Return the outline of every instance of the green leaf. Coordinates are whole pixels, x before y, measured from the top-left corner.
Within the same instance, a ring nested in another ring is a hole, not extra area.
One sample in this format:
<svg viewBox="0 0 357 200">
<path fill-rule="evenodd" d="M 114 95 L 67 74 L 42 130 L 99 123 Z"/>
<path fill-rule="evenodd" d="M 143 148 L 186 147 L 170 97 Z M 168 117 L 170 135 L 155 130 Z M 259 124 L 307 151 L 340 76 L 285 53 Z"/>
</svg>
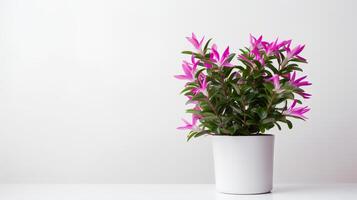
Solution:
<svg viewBox="0 0 357 200">
<path fill-rule="evenodd" d="M 294 94 L 290 92 L 289 93 L 285 93 L 283 97 L 284 99 L 282 100 L 289 99 L 293 100 L 294 98 Z"/>
<path fill-rule="evenodd" d="M 264 133 L 265 131 L 265 127 L 263 126 L 259 126 L 259 129 L 260 133 Z"/>
<path fill-rule="evenodd" d="M 274 74 L 279 74 L 279 72 L 277 68 L 276 68 L 271 64 L 270 64 L 265 65 L 271 70 L 272 70 Z"/>
<path fill-rule="evenodd" d="M 202 117 L 202 119 L 201 120 L 214 122 L 218 122 L 219 120 L 220 119 L 216 116 L 205 116 L 207 117 Z"/>
<path fill-rule="evenodd" d="M 307 63 L 307 61 L 294 58 L 294 59 L 289 60 L 293 62 Z"/>
<path fill-rule="evenodd" d="M 232 105 L 230 107 L 236 112 L 239 114 L 243 114 L 242 110 Z"/>
<path fill-rule="evenodd" d="M 300 68 L 298 67 L 285 67 L 281 69 L 279 73 L 281 74 L 285 74 L 291 72 L 295 70 L 298 71 L 302 71 L 300 72 L 304 71 Z"/>
<path fill-rule="evenodd" d="M 210 38 L 206 43 L 204 47 L 204 51 L 205 53 L 207 49 L 210 42 L 211 42 L 212 38 Z"/>
<path fill-rule="evenodd" d="M 292 122 L 290 120 L 286 120 L 286 122 L 288 126 L 289 129 L 292 129 L 293 127 Z"/>
<path fill-rule="evenodd" d="M 207 134 L 211 133 L 210 132 L 206 130 L 202 130 L 204 131 L 199 132 L 193 136 L 196 137 L 194 138 Z"/>
<path fill-rule="evenodd" d="M 279 130 L 281 130 L 281 126 L 276 122 L 273 123 L 278 127 Z"/>
<path fill-rule="evenodd" d="M 267 70 L 264 70 L 264 71 L 267 75 L 269 77 L 273 76 L 271 72 Z"/>
<path fill-rule="evenodd" d="M 224 76 L 227 77 L 229 76 L 234 68 L 233 67 L 229 68 L 225 67 L 224 69 L 223 67 Z"/>
<path fill-rule="evenodd" d="M 186 113 L 197 114 L 201 114 L 201 111 L 199 110 L 192 109 L 188 109 L 187 108 Z"/>
<path fill-rule="evenodd" d="M 193 96 L 191 100 L 194 101 L 203 101 L 207 98 L 201 93 L 198 94 L 194 96 Z"/>
<path fill-rule="evenodd" d="M 248 125 L 255 125 L 257 123 L 253 120 L 247 120 L 246 123 Z"/>
<path fill-rule="evenodd" d="M 191 55 L 195 53 L 191 51 L 183 51 L 180 53 L 185 54 Z"/>
<path fill-rule="evenodd" d="M 263 85 L 268 91 L 272 91 L 274 88 L 273 84 L 269 82 L 265 83 Z"/>
<path fill-rule="evenodd" d="M 195 73 L 195 78 L 197 79 L 200 74 L 202 74 L 200 73 L 206 69 L 204 68 L 203 68 L 199 70 Z"/>
<path fill-rule="evenodd" d="M 241 49 L 238 50 L 242 52 L 242 54 L 247 54 L 248 52 L 248 51 Z"/>
<path fill-rule="evenodd" d="M 231 62 L 233 58 L 234 58 L 236 54 L 234 53 L 232 53 L 232 55 L 231 53 L 227 59 L 228 62 Z"/>
<path fill-rule="evenodd" d="M 262 108 L 257 111 L 257 112 L 261 120 L 265 119 L 266 118 L 268 114 L 267 111 Z"/>
<path fill-rule="evenodd" d="M 234 83 L 229 84 L 231 85 L 238 95 L 240 95 L 240 91 L 238 87 L 239 86 Z"/>
<path fill-rule="evenodd" d="M 298 104 L 302 104 L 302 101 L 300 100 L 296 100 Z"/>
<path fill-rule="evenodd" d="M 235 66 L 233 67 L 243 71 L 244 70 L 246 69 L 242 66 L 238 65 L 239 66 Z"/>
<path fill-rule="evenodd" d="M 189 141 L 193 136 L 194 138 L 195 134 L 197 134 L 197 132 L 193 132 L 191 131 L 187 136 L 187 141 Z"/>
<path fill-rule="evenodd" d="M 290 64 L 285 67 L 297 67 L 299 66 L 295 63 L 291 64 Z"/>
<path fill-rule="evenodd" d="M 281 58 L 281 60 L 282 62 L 285 58 L 284 54 L 282 53 L 286 50 L 280 50 L 279 54 Z"/>
<path fill-rule="evenodd" d="M 262 124 L 274 123 L 276 120 L 273 118 L 268 118 L 261 121 Z"/>
<path fill-rule="evenodd" d="M 256 60 L 253 60 L 254 64 L 259 68 L 263 67 L 262 66 L 260 62 Z"/>
<path fill-rule="evenodd" d="M 191 87 L 188 86 L 184 88 L 180 93 L 181 94 L 186 93 L 184 92 L 190 91 L 194 88 L 196 88 L 191 86 Z"/>
</svg>

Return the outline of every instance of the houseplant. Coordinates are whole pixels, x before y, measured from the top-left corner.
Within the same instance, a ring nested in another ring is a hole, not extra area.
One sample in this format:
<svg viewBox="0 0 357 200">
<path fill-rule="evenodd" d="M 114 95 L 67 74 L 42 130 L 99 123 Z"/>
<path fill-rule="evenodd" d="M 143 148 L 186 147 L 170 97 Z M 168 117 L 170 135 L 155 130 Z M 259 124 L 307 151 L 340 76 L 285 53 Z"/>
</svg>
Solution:
<svg viewBox="0 0 357 200">
<path fill-rule="evenodd" d="M 274 141 L 274 136 L 265 133 L 271 128 L 276 127 L 281 131 L 281 125 L 285 124 L 291 129 L 293 125 L 290 119 L 295 118 L 305 120 L 305 113 L 310 109 L 306 106 L 298 106 L 302 99 L 309 99 L 311 95 L 305 92 L 304 87 L 312 84 L 306 80 L 306 76 L 298 77 L 298 73 L 302 72 L 301 63 L 308 63 L 300 55 L 305 46 L 298 45 L 292 49 L 292 40 L 264 41 L 262 36 L 258 37 L 250 36 L 250 45 L 241 49 L 239 53 L 231 53 L 228 46 L 221 54 L 216 44 L 211 44 L 211 40 L 198 39 L 192 32 L 192 36 L 186 38 L 194 46 L 194 51 L 185 51 L 181 53 L 190 55 L 190 60 L 182 62 L 183 75 L 176 75 L 175 78 L 187 81 L 182 92 L 188 99 L 187 104 L 192 104 L 191 108 L 187 109 L 187 113 L 192 114 L 192 119 L 188 121 L 183 119 L 184 125 L 177 128 L 181 130 L 188 130 L 187 140 L 204 135 L 212 135 L 215 166 L 216 187 L 219 192 L 239 194 L 250 194 L 265 193 L 272 190 L 273 155 Z M 234 62 L 235 58 L 239 61 Z"/>
</svg>

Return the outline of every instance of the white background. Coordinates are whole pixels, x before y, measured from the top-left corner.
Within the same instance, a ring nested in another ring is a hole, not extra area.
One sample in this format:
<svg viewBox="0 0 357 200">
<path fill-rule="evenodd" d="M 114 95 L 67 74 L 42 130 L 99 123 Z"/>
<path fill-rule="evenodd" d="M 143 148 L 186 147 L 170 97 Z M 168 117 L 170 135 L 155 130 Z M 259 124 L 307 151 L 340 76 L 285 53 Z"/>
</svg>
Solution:
<svg viewBox="0 0 357 200">
<path fill-rule="evenodd" d="M 357 182 L 356 87 L 356 3 L 352 1 L 260 1 L 256 0 L 226 1 L 187 1 L 153 1 L 97 1 L 1 0 L 0 5 L 0 183 L 213 183 L 213 167 L 210 137 L 200 138 L 189 143 L 185 142 L 185 133 L 174 129 L 181 124 L 180 118 L 184 116 L 184 103 L 186 99 L 178 94 L 184 83 L 174 79 L 173 75 L 181 73 L 181 61 L 184 57 L 179 51 L 192 48 L 184 38 L 193 31 L 208 38 L 212 37 L 222 47 L 229 44 L 232 50 L 236 51 L 244 45 L 248 45 L 249 34 L 262 34 L 270 40 L 278 36 L 283 39 L 293 38 L 295 42 L 308 45 L 302 55 L 310 61 L 303 67 L 313 85 L 308 89 L 314 96 L 307 104 L 312 108 L 307 122 L 296 122 L 294 130 L 270 131 L 276 133 L 275 182 Z"/>
</svg>

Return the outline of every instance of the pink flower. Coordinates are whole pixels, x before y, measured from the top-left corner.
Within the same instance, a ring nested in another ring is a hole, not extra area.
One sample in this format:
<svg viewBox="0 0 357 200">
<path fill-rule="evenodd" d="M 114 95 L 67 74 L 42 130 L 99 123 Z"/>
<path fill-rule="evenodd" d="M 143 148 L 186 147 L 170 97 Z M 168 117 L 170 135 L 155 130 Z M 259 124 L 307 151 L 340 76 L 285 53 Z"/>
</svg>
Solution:
<svg viewBox="0 0 357 200">
<path fill-rule="evenodd" d="M 307 86 L 312 85 L 311 83 L 307 81 L 302 81 L 306 78 L 308 77 L 306 76 L 304 76 L 297 79 L 295 79 L 296 77 L 296 73 L 295 71 L 292 75 L 292 77 L 290 73 L 288 75 L 289 83 L 294 86 L 296 87 Z"/>
<path fill-rule="evenodd" d="M 267 79 L 268 81 L 272 81 L 272 82 L 274 86 L 274 91 L 278 93 L 282 92 L 282 89 L 281 88 L 279 75 L 275 74 L 275 75 Z"/>
<path fill-rule="evenodd" d="M 208 69 L 212 68 L 212 64 L 207 62 L 204 62 L 204 66 Z M 214 62 L 214 56 L 212 52 L 210 55 L 209 61 L 210 60 L 212 62 Z"/>
<path fill-rule="evenodd" d="M 192 121 L 191 123 L 184 119 L 182 119 L 185 124 L 184 126 L 181 126 L 176 129 L 181 130 L 189 130 L 197 132 L 199 132 L 202 130 L 198 127 L 197 122 L 199 118 L 197 116 L 193 115 L 192 116 Z"/>
<path fill-rule="evenodd" d="M 199 63 L 199 61 L 196 62 L 194 56 L 192 56 L 191 59 L 191 64 L 186 61 L 183 61 L 182 67 L 184 74 L 185 75 L 175 75 L 174 77 L 178 79 L 185 80 L 187 80 L 191 82 L 195 80 L 195 76 L 194 78 L 196 72 L 197 66 Z"/>
<path fill-rule="evenodd" d="M 201 93 L 206 96 L 208 96 L 207 88 L 208 86 L 206 79 L 206 76 L 202 74 L 202 76 L 198 77 L 199 85 L 199 87 L 192 89 L 192 92 L 196 95 L 200 93 Z"/>
<path fill-rule="evenodd" d="M 254 55 L 254 59 L 258 61 L 259 61 L 259 62 L 263 67 L 265 64 L 264 57 L 263 57 L 258 49 L 259 48 L 255 48 L 250 52 Z"/>
<path fill-rule="evenodd" d="M 231 67 L 233 66 L 228 59 L 230 54 L 229 49 L 229 47 L 228 46 L 220 57 L 220 55 L 217 50 L 217 46 L 218 45 L 214 44 L 211 49 L 212 49 L 212 52 L 210 56 L 210 59 L 219 66 L 227 67 Z"/>
<path fill-rule="evenodd" d="M 283 111 L 283 113 L 281 114 L 288 116 L 297 117 L 299 118 L 306 119 L 308 118 L 304 116 L 304 113 L 308 112 L 310 110 L 307 106 L 303 107 L 297 107 L 295 108 L 297 101 L 296 99 L 295 99 L 292 104 L 287 110 Z"/>
<path fill-rule="evenodd" d="M 292 75 L 292 77 L 290 73 L 287 75 L 288 80 L 289 78 L 289 83 L 293 86 L 299 88 L 299 87 L 312 85 L 311 83 L 307 81 L 302 81 L 308 76 L 304 76 L 297 79 L 295 79 L 296 77 L 296 73 L 295 71 Z M 297 93 L 303 97 L 303 98 L 308 99 L 311 97 L 311 94 L 310 94 L 303 92 L 301 92 Z"/>
<path fill-rule="evenodd" d="M 251 46 L 251 50 L 255 49 L 255 48 L 259 50 L 259 49 L 263 48 L 262 40 L 263 38 L 262 34 L 261 37 L 260 35 L 258 39 L 254 37 L 254 36 L 250 34 L 250 40 Z"/>
<path fill-rule="evenodd" d="M 186 37 L 186 38 L 194 47 L 201 55 L 202 53 L 202 47 L 204 39 L 204 36 L 199 42 L 195 34 L 193 32 L 191 37 Z"/>
<path fill-rule="evenodd" d="M 270 42 L 262 42 L 263 48 L 264 46 L 265 54 L 268 56 L 270 56 L 274 54 L 277 54 L 280 49 L 289 43 L 289 41 L 283 41 L 279 43 L 278 42 L 278 37 L 274 42 L 268 43 Z"/>
<path fill-rule="evenodd" d="M 275 42 L 267 43 L 269 42 L 264 42 L 263 45 L 266 55 L 269 56 L 273 53 L 277 51 L 279 49 L 277 45 L 278 38 L 277 40 L 276 38 Z"/>
<path fill-rule="evenodd" d="M 200 106 L 197 104 L 196 104 L 194 108 L 193 109 L 193 110 L 200 111 L 202 110 Z M 197 119 L 201 119 L 203 117 L 201 115 L 197 114 L 193 114 L 195 118 L 196 116 Z"/>
<path fill-rule="evenodd" d="M 308 93 L 302 92 L 297 93 L 300 95 L 305 99 L 309 99 L 312 95 Z"/>
<path fill-rule="evenodd" d="M 296 58 L 302 61 L 306 62 L 306 59 L 300 56 L 299 55 L 303 49 L 304 49 L 305 45 L 299 45 L 295 47 L 295 48 L 291 50 L 290 48 L 291 42 L 291 41 L 290 39 L 287 43 L 286 47 L 285 48 L 287 53 L 286 56 L 286 58 L 284 59 L 289 60 L 293 58 Z"/>
<path fill-rule="evenodd" d="M 264 47 L 264 43 L 266 43 L 262 41 L 263 37 L 262 34 L 258 39 L 253 36 L 250 33 L 251 52 L 250 50 L 251 55 L 253 55 L 255 60 L 259 61 L 261 65 L 265 65 L 264 56 L 260 53 L 262 53 L 261 51 Z"/>
</svg>

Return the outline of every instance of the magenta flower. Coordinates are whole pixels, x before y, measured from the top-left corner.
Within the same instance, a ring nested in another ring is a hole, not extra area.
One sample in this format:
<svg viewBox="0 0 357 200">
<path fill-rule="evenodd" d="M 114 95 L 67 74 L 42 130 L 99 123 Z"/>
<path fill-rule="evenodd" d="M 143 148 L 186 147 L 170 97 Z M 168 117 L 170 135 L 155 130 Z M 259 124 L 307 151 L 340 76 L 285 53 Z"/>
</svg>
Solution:
<svg viewBox="0 0 357 200">
<path fill-rule="evenodd" d="M 182 119 L 185 124 L 184 126 L 177 127 L 178 130 L 189 130 L 197 132 L 199 132 L 202 130 L 198 127 L 197 122 L 199 118 L 195 115 L 192 115 L 192 121 L 191 123 L 184 119 Z"/>
<path fill-rule="evenodd" d="M 296 99 L 295 99 L 292 104 L 287 110 L 283 111 L 283 113 L 281 114 L 288 116 L 297 117 L 302 119 L 306 119 L 308 118 L 304 116 L 304 113 L 308 112 L 310 110 L 307 106 L 303 107 L 297 107 L 295 108 L 297 101 Z"/>
<path fill-rule="evenodd" d="M 226 48 L 224 52 L 220 57 L 220 55 L 217 50 L 217 46 L 218 45 L 214 44 L 211 49 L 212 49 L 212 52 L 210 56 L 210 59 L 219 66 L 226 67 L 230 67 L 234 66 L 228 60 L 230 54 L 229 49 L 229 47 Z"/>
<path fill-rule="evenodd" d="M 262 34 L 258 39 L 254 37 L 254 36 L 250 34 L 250 40 L 251 46 L 251 50 L 255 49 L 255 48 L 259 50 L 259 49 L 263 48 L 262 39 L 263 39 Z"/>
<path fill-rule="evenodd" d="M 265 61 L 261 51 L 264 47 L 264 44 L 268 43 L 263 41 L 262 42 L 263 36 L 261 35 L 258 39 L 253 36 L 250 34 L 251 51 L 250 52 L 253 57 L 254 55 L 254 59 L 258 61 L 259 61 L 262 66 L 265 65 Z"/>
<path fill-rule="evenodd" d="M 204 62 L 204 66 L 208 69 L 212 68 L 212 64 L 207 62 Z M 214 62 L 214 57 L 213 53 L 210 53 L 210 58 L 208 59 L 212 62 Z"/>
<path fill-rule="evenodd" d="M 270 42 L 262 42 L 263 47 L 265 51 L 265 54 L 268 56 L 270 56 L 277 53 L 280 49 L 289 43 L 289 41 L 283 41 L 279 43 L 278 42 L 278 37 L 274 42 L 268 43 Z"/>
<path fill-rule="evenodd" d="M 259 62 L 263 67 L 265 64 L 264 57 L 263 57 L 258 49 L 259 48 L 255 48 L 250 52 L 254 55 L 254 59 L 258 61 L 259 61 Z"/>
<path fill-rule="evenodd" d="M 304 92 L 300 92 L 297 94 L 301 95 L 304 99 L 309 99 L 312 95 L 308 93 Z"/>
<path fill-rule="evenodd" d="M 287 44 L 285 48 L 287 53 L 286 58 L 284 59 L 289 60 L 293 58 L 296 58 L 302 61 L 306 62 L 306 59 L 300 56 L 299 55 L 303 49 L 304 49 L 305 45 L 299 45 L 295 47 L 295 48 L 291 50 L 290 48 L 291 42 L 291 40 L 287 41 Z"/>
<path fill-rule="evenodd" d="M 306 76 L 304 76 L 297 79 L 295 79 L 296 77 L 296 73 L 295 71 L 292 75 L 292 77 L 290 73 L 288 75 L 289 83 L 294 86 L 297 87 L 307 86 L 312 85 L 311 83 L 307 81 L 302 81 L 306 78 L 308 77 Z"/>
<path fill-rule="evenodd" d="M 196 72 L 197 66 L 199 63 L 199 61 L 196 62 L 194 56 L 192 56 L 191 59 L 191 64 L 186 61 L 183 61 L 182 67 L 184 74 L 185 75 L 175 75 L 174 77 L 178 79 L 185 80 L 187 80 L 191 82 L 195 80 L 195 76 L 194 78 Z"/>
<path fill-rule="evenodd" d="M 279 75 L 275 74 L 275 75 L 267 79 L 268 81 L 272 81 L 272 82 L 274 86 L 274 91 L 278 93 L 282 92 L 282 89 L 281 88 Z"/>
<path fill-rule="evenodd" d="M 307 81 L 302 81 L 308 76 L 304 76 L 300 78 L 296 79 L 295 80 L 296 76 L 296 72 L 295 71 L 292 75 L 292 77 L 290 73 L 287 75 L 288 80 L 289 78 L 289 83 L 293 86 L 299 88 L 299 87 L 312 85 L 311 83 Z M 303 97 L 303 98 L 308 99 L 311 97 L 311 94 L 306 93 L 302 91 L 303 92 L 299 92 L 297 93 Z"/>
<path fill-rule="evenodd" d="M 266 55 L 269 56 L 273 53 L 277 51 L 279 48 L 277 44 L 278 40 L 277 38 L 275 41 L 276 42 L 267 43 L 269 42 L 263 42 L 263 45 Z"/>
<path fill-rule="evenodd" d="M 193 109 L 193 110 L 200 111 L 202 110 L 200 106 L 197 104 L 196 104 L 194 108 Z M 202 117 L 202 116 L 198 114 L 194 114 L 192 115 L 198 119 L 201 119 Z"/>
<path fill-rule="evenodd" d="M 204 36 L 199 42 L 195 34 L 193 32 L 191 37 L 186 37 L 186 38 L 194 47 L 201 55 L 202 53 L 202 47 L 204 39 Z"/>
<path fill-rule="evenodd" d="M 201 93 L 206 96 L 208 96 L 207 87 L 208 85 L 206 80 L 206 76 L 202 74 L 202 76 L 198 77 L 199 85 L 199 87 L 192 89 L 192 92 L 196 95 L 200 93 Z"/>
</svg>

